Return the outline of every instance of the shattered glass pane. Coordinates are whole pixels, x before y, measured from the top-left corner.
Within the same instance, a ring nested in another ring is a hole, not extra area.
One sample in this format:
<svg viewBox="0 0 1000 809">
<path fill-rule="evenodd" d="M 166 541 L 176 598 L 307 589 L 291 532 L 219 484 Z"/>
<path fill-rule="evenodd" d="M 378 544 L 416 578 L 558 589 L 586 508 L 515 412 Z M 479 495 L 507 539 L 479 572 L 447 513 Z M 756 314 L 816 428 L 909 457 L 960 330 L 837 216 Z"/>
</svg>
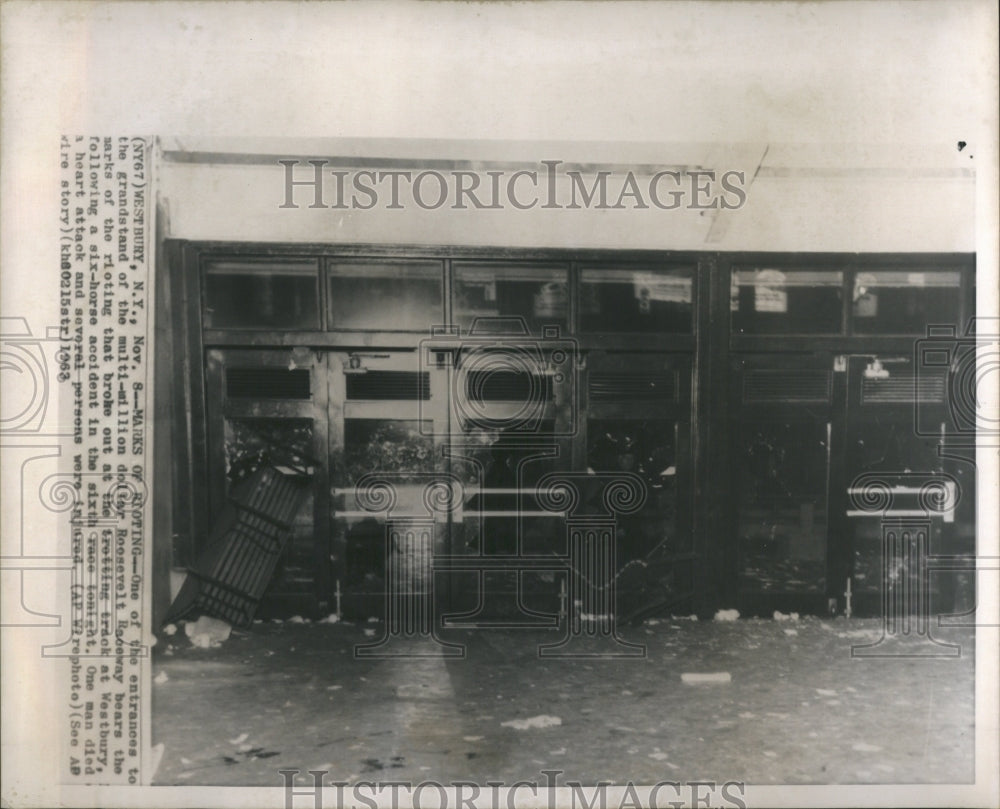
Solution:
<svg viewBox="0 0 1000 809">
<path fill-rule="evenodd" d="M 743 425 L 738 440 L 738 528 L 741 589 L 749 592 L 802 593 L 823 593 L 825 588 L 827 512 L 828 424 L 810 421 L 795 422 L 751 423 Z"/>
<path fill-rule="evenodd" d="M 343 475 L 345 482 L 350 485 L 369 472 L 416 473 L 432 470 L 440 466 L 431 436 L 432 423 L 428 421 L 393 419 L 361 419 L 351 418 L 344 421 Z"/>
<path fill-rule="evenodd" d="M 617 531 L 619 568 L 634 560 L 642 560 L 654 553 L 665 556 L 683 550 L 684 541 L 677 536 L 676 425 L 670 420 L 638 419 L 589 419 L 587 431 L 587 470 L 597 473 L 612 473 L 620 470 L 637 474 L 647 485 L 647 500 L 642 509 L 634 514 L 619 515 Z"/>
<path fill-rule="evenodd" d="M 919 486 L 923 481 L 934 480 L 942 468 L 938 438 L 915 435 L 912 430 L 899 422 L 898 417 L 876 417 L 852 426 L 847 458 L 849 481 L 861 474 L 879 472 L 884 473 L 886 485 Z M 870 517 L 853 517 L 849 523 L 853 534 L 853 588 L 855 592 L 877 594 L 886 586 L 893 587 L 896 582 L 892 566 L 886 571 L 889 581 L 883 581 L 882 518 L 878 513 Z M 929 539 L 931 552 L 941 553 L 955 549 L 942 547 L 941 522 L 934 520 Z M 950 583 L 948 576 L 934 575 L 927 578 L 932 597 L 937 598 L 939 587 Z M 900 493 L 896 495 L 903 502 L 906 496 Z M 913 506 L 920 503 L 911 495 Z"/>
</svg>

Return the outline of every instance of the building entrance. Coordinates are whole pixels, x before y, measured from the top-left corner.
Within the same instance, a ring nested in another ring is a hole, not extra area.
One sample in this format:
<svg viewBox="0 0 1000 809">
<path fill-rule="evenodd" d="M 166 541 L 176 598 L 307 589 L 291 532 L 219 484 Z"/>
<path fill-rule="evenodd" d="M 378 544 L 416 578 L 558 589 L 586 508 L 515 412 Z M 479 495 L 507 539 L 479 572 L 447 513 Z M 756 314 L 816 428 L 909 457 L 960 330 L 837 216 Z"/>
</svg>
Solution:
<svg viewBox="0 0 1000 809">
<path fill-rule="evenodd" d="M 584 351 L 553 333 L 539 341 L 513 323 L 485 332 L 441 333 L 412 350 L 294 348 L 278 350 L 210 349 L 206 355 L 211 501 L 222 502 L 234 481 L 276 447 L 305 461 L 310 475 L 310 493 L 295 520 L 293 537 L 262 609 L 275 611 L 336 609 L 356 618 L 380 615 L 385 608 L 387 554 L 415 554 L 418 550 L 386 542 L 386 520 L 425 519 L 433 523 L 433 546 L 419 550 L 439 560 L 428 583 L 448 624 L 551 625 L 567 597 L 566 575 L 557 571 L 568 553 L 565 513 L 545 507 L 546 477 L 564 472 L 586 509 L 600 508 L 596 478 L 640 479 L 644 498 L 635 510 L 617 518 L 615 551 L 601 575 L 624 578 L 618 601 L 630 613 L 658 595 L 665 599 L 683 590 L 694 560 L 690 518 L 690 361 L 683 355 Z M 371 507 L 382 486 L 392 487 L 393 508 Z M 430 483 L 438 484 L 442 503 L 429 508 L 426 495 Z"/>
</svg>

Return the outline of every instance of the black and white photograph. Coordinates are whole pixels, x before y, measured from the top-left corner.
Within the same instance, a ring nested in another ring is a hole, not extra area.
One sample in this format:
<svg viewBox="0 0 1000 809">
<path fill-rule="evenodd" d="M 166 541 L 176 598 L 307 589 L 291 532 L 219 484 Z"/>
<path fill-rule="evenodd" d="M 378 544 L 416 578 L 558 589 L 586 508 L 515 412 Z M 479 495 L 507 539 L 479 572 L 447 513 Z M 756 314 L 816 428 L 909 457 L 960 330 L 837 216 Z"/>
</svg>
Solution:
<svg viewBox="0 0 1000 809">
<path fill-rule="evenodd" d="M 990 3 L 7 3 L 3 3 L 3 806 L 565 807 L 992 806 L 997 803 L 997 491 L 998 411 L 996 11 Z"/>
</svg>

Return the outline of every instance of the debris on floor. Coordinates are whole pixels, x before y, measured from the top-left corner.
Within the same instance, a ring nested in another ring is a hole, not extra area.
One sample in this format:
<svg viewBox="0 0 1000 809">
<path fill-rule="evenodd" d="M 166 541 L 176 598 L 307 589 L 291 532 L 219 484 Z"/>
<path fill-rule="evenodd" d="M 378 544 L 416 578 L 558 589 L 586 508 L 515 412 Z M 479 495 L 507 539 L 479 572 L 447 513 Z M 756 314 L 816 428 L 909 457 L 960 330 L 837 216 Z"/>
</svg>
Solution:
<svg viewBox="0 0 1000 809">
<path fill-rule="evenodd" d="M 798 612 L 792 612 L 788 614 L 784 614 L 776 609 L 773 614 L 773 619 L 776 621 L 789 621 L 798 622 L 800 617 Z"/>
<path fill-rule="evenodd" d="M 501 727 L 509 727 L 518 730 L 523 730 L 548 727 L 561 725 L 562 721 L 560 717 L 545 714 L 523 719 L 510 720 L 501 723 Z"/>
<path fill-rule="evenodd" d="M 219 646 L 229 638 L 232 630 L 230 625 L 224 621 L 206 616 L 201 616 L 197 621 L 185 623 L 185 633 L 195 647 L 202 648 L 213 648 Z"/>
<path fill-rule="evenodd" d="M 857 660 L 851 645 L 880 638 L 885 629 L 881 620 L 802 616 L 798 622 L 771 620 L 771 609 L 764 620 L 744 617 L 733 623 L 660 618 L 658 624 L 620 628 L 622 638 L 646 644 L 646 659 L 539 658 L 536 646 L 557 639 L 550 630 L 442 630 L 443 639 L 467 646 L 466 657 L 357 659 L 351 649 L 374 641 L 362 632 L 381 626 L 367 621 L 299 624 L 265 622 L 211 650 L 174 640 L 174 654 L 167 655 L 162 642 L 153 652 L 153 675 L 169 673 L 169 686 L 155 685 L 152 738 L 167 745 L 156 784 L 274 786 L 278 768 L 298 768 L 304 788 L 311 783 L 306 769 L 335 755 L 337 777 L 348 782 L 373 776 L 376 761 L 396 779 L 516 780 L 539 759 L 585 784 L 623 772 L 640 784 L 668 777 L 726 780 L 736 769 L 748 784 L 855 784 L 862 770 L 868 783 L 949 783 L 972 778 L 974 712 L 974 634 L 970 628 L 934 628 L 969 652 L 953 659 Z M 723 676 L 719 683 L 681 683 L 680 673 Z M 933 733 L 927 734 L 928 707 L 933 711 Z M 899 692 L 901 664 L 908 688 Z M 558 726 L 539 718 L 552 713 Z"/>
<path fill-rule="evenodd" d="M 731 682 L 731 674 L 728 672 L 712 672 L 698 673 L 686 672 L 681 674 L 682 681 L 686 684 L 722 684 Z"/>
<path fill-rule="evenodd" d="M 153 682 L 156 684 L 163 684 L 165 683 L 170 679 L 166 671 L 162 671 L 153 678 Z"/>
<path fill-rule="evenodd" d="M 713 620 L 720 622 L 732 622 L 739 619 L 740 615 L 739 611 L 736 609 L 721 609 L 716 612 Z"/>
</svg>

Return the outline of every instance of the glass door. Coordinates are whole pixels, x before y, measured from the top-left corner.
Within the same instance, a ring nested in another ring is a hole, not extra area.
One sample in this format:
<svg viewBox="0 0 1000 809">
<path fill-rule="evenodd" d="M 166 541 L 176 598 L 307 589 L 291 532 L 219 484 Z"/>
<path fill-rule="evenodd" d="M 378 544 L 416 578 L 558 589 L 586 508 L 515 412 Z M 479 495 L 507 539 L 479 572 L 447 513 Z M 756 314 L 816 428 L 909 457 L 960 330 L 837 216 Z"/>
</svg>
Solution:
<svg viewBox="0 0 1000 809">
<path fill-rule="evenodd" d="M 829 493 L 833 428 L 834 374 L 830 356 L 760 355 L 735 359 L 733 368 L 731 448 L 731 484 L 735 497 L 734 522 L 737 602 L 742 612 L 769 614 L 775 609 L 823 612 L 827 608 L 828 540 L 830 521 Z"/>
<path fill-rule="evenodd" d="M 963 546 L 958 528 L 966 522 L 964 471 L 947 460 L 944 443 L 947 419 L 946 369 L 915 369 L 911 357 L 890 355 L 849 357 L 844 477 L 846 546 L 851 557 L 844 559 L 841 590 L 846 590 L 849 577 L 853 613 L 879 615 L 885 596 L 906 596 L 907 605 L 898 604 L 899 609 L 950 612 L 954 604 L 954 573 L 925 574 L 926 559 L 935 554 L 954 554 L 973 550 L 971 546 Z M 905 537 L 911 547 L 888 547 L 884 542 Z"/>
<path fill-rule="evenodd" d="M 564 522 L 538 504 L 536 488 L 545 474 L 570 468 L 573 436 L 579 426 L 576 377 L 578 359 L 575 342 L 564 337 L 558 324 L 540 326 L 521 315 L 507 315 L 525 301 L 537 303 L 533 311 L 555 316 L 563 291 L 565 272 L 546 269 L 512 279 L 511 272 L 499 277 L 497 291 L 489 300 L 499 301 L 501 316 L 477 316 L 486 306 L 480 302 L 474 319 L 459 313 L 470 325 L 456 329 L 449 340 L 435 343 L 434 355 L 448 378 L 449 458 L 451 472 L 461 480 L 464 492 L 462 510 L 453 516 L 452 602 L 448 625 L 552 626 L 558 609 L 559 582 L 552 570 L 566 550 Z M 466 289 L 463 306 L 469 308 L 482 279 L 480 267 L 461 268 L 459 279 Z"/>
<path fill-rule="evenodd" d="M 365 619 L 383 613 L 386 587 L 387 552 L 410 556 L 431 554 L 432 548 L 386 547 L 386 519 L 418 519 L 427 512 L 423 502 L 424 489 L 436 473 L 443 473 L 448 466 L 444 453 L 447 417 L 445 379 L 436 369 L 421 367 L 417 351 L 344 350 L 328 352 L 325 357 L 329 394 L 331 509 L 330 519 L 333 586 L 348 617 Z M 447 533 L 442 523 L 434 530 L 435 554 L 444 552 Z M 379 509 L 381 494 L 383 484 L 391 488 L 391 508 Z"/>
<path fill-rule="evenodd" d="M 623 621 L 669 602 L 678 604 L 692 594 L 694 558 L 692 523 L 691 394 L 691 363 L 687 354 L 646 354 L 610 351 L 589 353 L 586 364 L 586 423 L 575 466 L 591 475 L 612 476 L 619 473 L 639 476 L 646 489 L 645 501 L 637 512 L 616 516 L 616 546 L 615 570 L 619 618 Z"/>
<path fill-rule="evenodd" d="M 211 349 L 206 352 L 206 379 L 209 495 L 211 514 L 220 515 L 234 487 L 255 474 L 265 463 L 307 472 L 306 496 L 292 522 L 292 534 L 278 562 L 277 569 L 257 613 L 264 617 L 275 614 L 322 611 L 326 606 L 330 569 L 326 542 L 327 470 L 324 461 L 327 443 L 327 392 L 324 360 L 308 349 L 283 350 Z"/>
</svg>

